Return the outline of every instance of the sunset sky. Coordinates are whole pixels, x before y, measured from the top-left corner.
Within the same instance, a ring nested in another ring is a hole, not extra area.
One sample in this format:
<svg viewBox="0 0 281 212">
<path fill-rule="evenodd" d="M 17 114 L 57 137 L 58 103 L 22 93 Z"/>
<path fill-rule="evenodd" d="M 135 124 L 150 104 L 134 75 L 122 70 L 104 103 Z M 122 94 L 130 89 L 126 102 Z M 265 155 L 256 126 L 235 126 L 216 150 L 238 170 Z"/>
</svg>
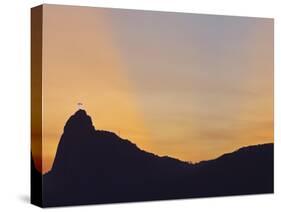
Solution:
<svg viewBox="0 0 281 212">
<path fill-rule="evenodd" d="M 51 168 L 58 143 L 66 121 L 77 109 L 76 102 L 82 102 L 87 112 L 91 117 L 96 128 L 115 132 L 137 144 L 140 148 L 159 155 L 168 155 L 182 160 L 195 162 L 215 158 L 226 152 L 230 152 L 242 146 L 273 142 L 273 19 L 188 14 L 145 11 L 64 6 L 44 5 L 43 10 L 43 173 Z"/>
</svg>

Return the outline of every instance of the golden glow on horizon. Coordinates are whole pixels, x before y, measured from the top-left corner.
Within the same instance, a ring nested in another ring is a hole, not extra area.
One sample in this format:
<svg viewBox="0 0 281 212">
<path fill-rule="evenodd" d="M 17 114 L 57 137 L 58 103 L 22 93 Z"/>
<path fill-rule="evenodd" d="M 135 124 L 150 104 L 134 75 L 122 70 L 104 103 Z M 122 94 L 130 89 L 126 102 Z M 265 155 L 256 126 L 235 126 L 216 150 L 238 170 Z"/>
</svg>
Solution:
<svg viewBox="0 0 281 212">
<path fill-rule="evenodd" d="M 142 149 L 161 155 L 167 155 L 188 161 L 197 161 L 210 159 L 244 146 L 255 144 L 273 142 L 273 22 L 269 19 L 255 19 L 234 17 L 200 16 L 184 14 L 121 10 L 99 9 L 80 7 L 44 5 L 43 44 L 43 173 L 51 168 L 56 150 L 65 122 L 76 110 L 76 102 L 83 102 L 87 113 L 92 117 L 95 128 L 112 131 L 135 143 Z"/>
</svg>

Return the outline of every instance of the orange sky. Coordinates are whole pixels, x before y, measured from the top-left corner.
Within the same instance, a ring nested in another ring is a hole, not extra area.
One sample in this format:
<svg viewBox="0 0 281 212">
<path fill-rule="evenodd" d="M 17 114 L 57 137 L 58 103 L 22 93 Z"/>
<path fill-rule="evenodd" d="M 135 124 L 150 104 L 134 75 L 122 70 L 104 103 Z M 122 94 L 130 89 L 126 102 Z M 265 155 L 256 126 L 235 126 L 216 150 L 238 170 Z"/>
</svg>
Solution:
<svg viewBox="0 0 281 212">
<path fill-rule="evenodd" d="M 44 5 L 43 14 L 43 173 L 51 168 L 56 149 L 66 121 L 75 111 L 77 102 L 83 102 L 87 112 L 92 118 L 96 128 L 120 133 L 121 137 L 129 139 L 141 148 L 159 155 L 167 155 L 188 161 L 199 161 L 213 158 L 246 145 L 273 142 L 273 19 L 216 16 L 129 10 L 119 10 L 83 7 Z"/>
</svg>

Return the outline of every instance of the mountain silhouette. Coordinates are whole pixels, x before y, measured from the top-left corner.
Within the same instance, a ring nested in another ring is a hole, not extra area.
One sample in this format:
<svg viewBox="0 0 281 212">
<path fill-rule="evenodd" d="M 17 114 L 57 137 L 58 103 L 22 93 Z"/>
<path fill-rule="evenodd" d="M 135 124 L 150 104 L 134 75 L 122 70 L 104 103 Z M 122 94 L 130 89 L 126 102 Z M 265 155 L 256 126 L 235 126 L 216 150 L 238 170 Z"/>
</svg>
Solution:
<svg viewBox="0 0 281 212">
<path fill-rule="evenodd" d="M 93 204 L 156 200 L 202 197 L 249 194 L 268 193 L 273 193 L 273 144 L 265 144 L 241 148 L 233 153 L 225 154 L 216 159 L 193 164 L 165 156 L 161 157 L 140 149 L 133 143 L 128 140 L 121 138 L 114 133 L 95 129 L 91 117 L 87 115 L 86 110 L 79 110 L 70 117 L 66 123 L 57 150 L 52 169 L 43 176 L 42 183 L 43 187 L 42 202 L 43 207 L 85 204 Z"/>
<path fill-rule="evenodd" d="M 36 169 L 35 164 L 31 153 L 31 179 L 31 203 L 41 206 L 42 204 L 42 176 L 40 172 Z"/>
</svg>

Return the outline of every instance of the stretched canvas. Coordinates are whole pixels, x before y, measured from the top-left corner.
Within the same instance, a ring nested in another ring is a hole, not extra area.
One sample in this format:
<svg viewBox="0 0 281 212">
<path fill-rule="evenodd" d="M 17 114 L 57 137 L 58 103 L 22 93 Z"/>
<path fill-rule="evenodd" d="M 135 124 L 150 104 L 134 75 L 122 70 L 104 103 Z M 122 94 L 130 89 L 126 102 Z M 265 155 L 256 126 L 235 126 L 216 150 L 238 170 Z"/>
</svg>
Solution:
<svg viewBox="0 0 281 212">
<path fill-rule="evenodd" d="M 42 207 L 178 199 L 236 195 L 273 193 L 273 145 L 274 141 L 273 98 L 273 39 L 273 19 L 150 11 L 54 5 L 44 4 L 31 9 L 31 103 L 32 107 L 31 180 L 31 203 Z"/>
</svg>

